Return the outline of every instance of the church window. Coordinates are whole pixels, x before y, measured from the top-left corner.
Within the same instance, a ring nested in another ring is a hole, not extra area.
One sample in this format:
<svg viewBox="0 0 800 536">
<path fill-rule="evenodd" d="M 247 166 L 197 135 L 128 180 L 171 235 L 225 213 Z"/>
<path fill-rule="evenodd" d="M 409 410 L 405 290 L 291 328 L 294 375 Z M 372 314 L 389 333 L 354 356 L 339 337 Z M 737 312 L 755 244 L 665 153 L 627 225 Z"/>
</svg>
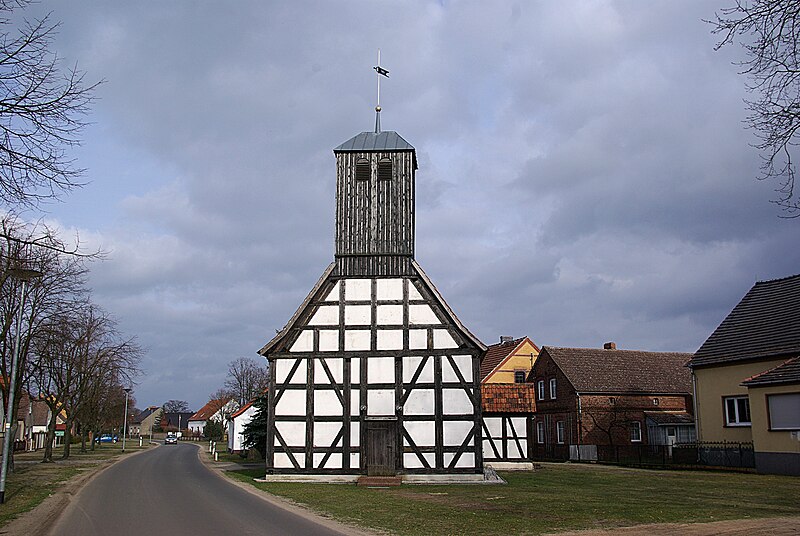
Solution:
<svg viewBox="0 0 800 536">
<path fill-rule="evenodd" d="M 355 174 L 356 180 L 363 181 L 369 181 L 371 176 L 369 160 L 363 159 L 359 159 L 356 163 L 356 172 Z"/>
<path fill-rule="evenodd" d="M 382 158 L 378 163 L 378 181 L 388 181 L 392 180 L 393 171 L 392 166 L 392 160 L 388 158 Z"/>
</svg>

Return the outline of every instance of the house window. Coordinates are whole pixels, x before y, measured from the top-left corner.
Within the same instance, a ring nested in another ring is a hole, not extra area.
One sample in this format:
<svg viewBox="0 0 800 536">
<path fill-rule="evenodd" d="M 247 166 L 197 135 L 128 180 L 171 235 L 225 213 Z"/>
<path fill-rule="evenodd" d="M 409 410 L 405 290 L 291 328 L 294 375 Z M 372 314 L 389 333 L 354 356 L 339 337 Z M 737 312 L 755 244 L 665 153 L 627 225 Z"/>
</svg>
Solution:
<svg viewBox="0 0 800 536">
<path fill-rule="evenodd" d="M 514 383 L 524 383 L 525 381 L 525 375 L 526 377 L 525 371 L 515 371 L 514 374 Z"/>
<path fill-rule="evenodd" d="M 540 400 L 544 400 L 545 396 L 545 384 L 544 380 L 540 380 L 537 382 L 538 398 Z"/>
<path fill-rule="evenodd" d="M 726 424 L 728 426 L 751 426 L 751 421 L 749 404 L 749 400 L 747 396 L 740 396 L 738 397 L 727 397 L 723 399 L 725 408 Z"/>
<path fill-rule="evenodd" d="M 609 397 L 609 404 L 614 405 L 616 402 L 616 398 L 614 397 Z"/>
<path fill-rule="evenodd" d="M 557 443 L 560 444 L 564 444 L 565 430 L 565 426 L 564 421 L 557 421 L 556 425 L 557 437 Z"/>
<path fill-rule="evenodd" d="M 653 397 L 652 402 L 654 406 L 658 406 L 659 404 L 659 400 L 658 398 L 654 398 Z"/>
<path fill-rule="evenodd" d="M 556 379 L 554 378 L 552 379 L 551 379 L 549 384 L 550 390 L 550 398 L 555 400 L 556 396 Z"/>
<path fill-rule="evenodd" d="M 378 161 L 378 181 L 388 181 L 392 180 L 392 163 L 391 159 L 385 158 Z"/>
<path fill-rule="evenodd" d="M 788 393 L 784 394 L 768 395 L 767 397 L 769 416 L 769 430 L 800 430 L 800 393 Z"/>
<path fill-rule="evenodd" d="M 545 429 L 544 422 L 542 421 L 538 421 L 537 424 L 537 443 L 542 444 L 544 444 L 545 440 Z"/>
<path fill-rule="evenodd" d="M 630 438 L 631 442 L 641 442 L 641 422 L 635 421 L 630 423 Z"/>
<path fill-rule="evenodd" d="M 369 181 L 371 173 L 369 161 L 365 159 L 361 159 L 356 162 L 356 171 L 355 176 L 356 180 L 361 181 Z"/>
</svg>

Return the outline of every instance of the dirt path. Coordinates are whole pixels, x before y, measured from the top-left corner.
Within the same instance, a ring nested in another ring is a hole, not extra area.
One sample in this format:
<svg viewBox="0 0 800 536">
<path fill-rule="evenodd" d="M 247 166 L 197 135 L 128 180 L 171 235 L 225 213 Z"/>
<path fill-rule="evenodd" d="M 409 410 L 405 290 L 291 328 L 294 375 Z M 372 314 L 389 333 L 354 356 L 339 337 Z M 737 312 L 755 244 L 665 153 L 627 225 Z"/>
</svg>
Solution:
<svg viewBox="0 0 800 536">
<path fill-rule="evenodd" d="M 566 536 L 645 535 L 651 536 L 670 535 L 695 536 L 714 536 L 718 535 L 731 536 L 784 536 L 800 534 L 800 517 L 780 517 L 757 519 L 733 520 L 704 523 L 672 523 L 640 525 L 610 529 L 596 529 L 556 533 L 560 536 Z"/>
</svg>

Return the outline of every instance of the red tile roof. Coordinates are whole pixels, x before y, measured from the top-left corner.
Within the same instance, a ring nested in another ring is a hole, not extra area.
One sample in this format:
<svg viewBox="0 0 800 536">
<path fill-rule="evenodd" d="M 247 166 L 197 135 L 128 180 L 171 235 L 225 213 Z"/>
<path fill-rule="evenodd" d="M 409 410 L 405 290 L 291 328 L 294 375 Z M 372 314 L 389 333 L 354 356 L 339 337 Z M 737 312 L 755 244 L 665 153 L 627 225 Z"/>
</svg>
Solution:
<svg viewBox="0 0 800 536">
<path fill-rule="evenodd" d="M 526 383 L 506 384 L 498 383 L 481 384 L 482 411 L 487 412 L 518 413 L 531 413 L 535 411 L 535 389 L 534 384 Z"/>
<path fill-rule="evenodd" d="M 481 381 L 484 381 L 488 375 L 517 350 L 528 337 L 522 337 L 508 342 L 503 342 L 489 346 L 481 362 L 480 369 Z M 531 343 L 537 349 L 536 344 Z"/>
<path fill-rule="evenodd" d="M 232 400 L 230 397 L 225 399 L 219 399 L 211 400 L 193 415 L 188 419 L 191 421 L 202 421 L 207 420 L 216 413 L 226 404 Z"/>
<path fill-rule="evenodd" d="M 781 364 L 768 370 L 753 376 L 742 382 L 742 385 L 749 387 L 754 387 L 771 385 L 800 383 L 800 356 L 788 360 Z"/>
<path fill-rule="evenodd" d="M 254 401 L 250 401 L 235 412 L 231 415 L 231 419 L 237 417 L 243 413 L 249 408 L 252 406 L 253 402 Z"/>
</svg>

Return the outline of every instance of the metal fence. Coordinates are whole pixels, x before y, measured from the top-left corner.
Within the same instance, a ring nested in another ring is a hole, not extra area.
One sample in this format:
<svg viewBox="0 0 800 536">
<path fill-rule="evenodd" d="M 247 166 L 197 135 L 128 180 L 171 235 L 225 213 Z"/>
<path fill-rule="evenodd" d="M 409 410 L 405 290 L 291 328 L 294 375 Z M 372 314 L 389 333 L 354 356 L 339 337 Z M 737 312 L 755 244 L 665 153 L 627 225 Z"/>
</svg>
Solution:
<svg viewBox="0 0 800 536">
<path fill-rule="evenodd" d="M 581 445 L 579 449 L 575 444 L 566 449 L 563 445 L 554 446 L 534 452 L 534 459 L 538 461 L 567 461 L 607 463 L 642 466 L 680 466 L 742 468 L 755 468 L 755 459 L 752 443 L 712 442 L 698 442 L 689 444 L 665 445 Z"/>
</svg>

